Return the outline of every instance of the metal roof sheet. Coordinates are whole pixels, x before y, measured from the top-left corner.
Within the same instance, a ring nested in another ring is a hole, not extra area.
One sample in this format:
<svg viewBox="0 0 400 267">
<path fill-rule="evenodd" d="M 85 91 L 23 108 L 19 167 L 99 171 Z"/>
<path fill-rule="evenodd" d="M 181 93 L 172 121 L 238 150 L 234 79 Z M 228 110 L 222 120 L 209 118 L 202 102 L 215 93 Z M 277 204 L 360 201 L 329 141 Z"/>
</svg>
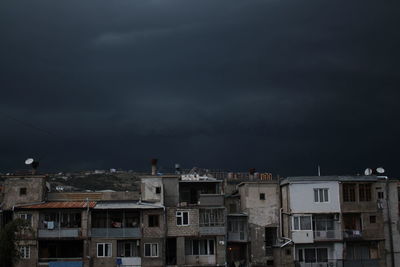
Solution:
<svg viewBox="0 0 400 267">
<path fill-rule="evenodd" d="M 158 209 L 163 208 L 163 206 L 154 204 L 139 202 L 129 202 L 123 201 L 125 202 L 98 202 L 95 207 L 94 209 Z"/>
<path fill-rule="evenodd" d="M 67 201 L 69 202 L 50 202 L 35 204 L 28 205 L 18 206 L 18 208 L 27 209 L 78 209 L 82 209 L 87 208 L 87 204 L 89 203 L 89 208 L 94 208 L 96 204 L 96 202 L 92 201 L 88 202 L 84 201 L 76 202 Z"/>
</svg>

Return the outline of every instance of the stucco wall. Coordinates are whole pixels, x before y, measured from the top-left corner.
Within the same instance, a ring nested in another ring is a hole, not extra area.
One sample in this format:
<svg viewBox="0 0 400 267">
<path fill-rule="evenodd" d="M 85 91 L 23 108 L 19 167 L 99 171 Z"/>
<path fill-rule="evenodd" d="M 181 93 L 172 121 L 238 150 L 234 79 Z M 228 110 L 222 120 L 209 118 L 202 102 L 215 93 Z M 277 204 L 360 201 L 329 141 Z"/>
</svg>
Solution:
<svg viewBox="0 0 400 267">
<path fill-rule="evenodd" d="M 319 182 L 317 181 L 312 183 L 296 183 L 290 184 L 289 188 L 290 200 L 290 208 L 292 213 L 328 213 L 326 212 L 335 213 L 340 213 L 339 185 L 338 181 L 326 182 Z M 314 202 L 314 188 L 328 188 L 328 202 Z"/>
</svg>

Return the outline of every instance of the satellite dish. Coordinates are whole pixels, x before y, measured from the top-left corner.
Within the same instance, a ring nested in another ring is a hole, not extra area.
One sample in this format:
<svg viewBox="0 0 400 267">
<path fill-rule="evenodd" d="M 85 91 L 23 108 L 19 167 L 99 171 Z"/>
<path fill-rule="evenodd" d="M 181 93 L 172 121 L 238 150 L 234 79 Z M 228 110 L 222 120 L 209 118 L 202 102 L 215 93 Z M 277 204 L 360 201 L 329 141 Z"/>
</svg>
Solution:
<svg viewBox="0 0 400 267">
<path fill-rule="evenodd" d="M 379 167 L 376 169 L 377 173 L 382 174 L 385 172 L 384 168 L 380 167 Z"/>
<path fill-rule="evenodd" d="M 27 165 L 31 165 L 34 161 L 34 159 L 33 158 L 29 158 L 25 160 L 25 164 Z"/>
<path fill-rule="evenodd" d="M 365 168 L 364 174 L 367 175 L 367 176 L 372 174 L 372 169 L 368 168 L 366 170 Z"/>
</svg>

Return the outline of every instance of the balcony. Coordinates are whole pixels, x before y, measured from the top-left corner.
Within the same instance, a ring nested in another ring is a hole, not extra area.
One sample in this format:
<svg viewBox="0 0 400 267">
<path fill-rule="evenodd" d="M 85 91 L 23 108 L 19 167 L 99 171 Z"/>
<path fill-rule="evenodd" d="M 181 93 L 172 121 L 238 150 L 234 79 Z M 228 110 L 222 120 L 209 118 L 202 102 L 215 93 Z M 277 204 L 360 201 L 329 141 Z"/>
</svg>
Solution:
<svg viewBox="0 0 400 267">
<path fill-rule="evenodd" d="M 343 232 L 344 238 L 344 239 L 348 239 L 352 240 L 357 239 L 361 239 L 363 237 L 362 232 L 361 230 L 348 229 Z"/>
<path fill-rule="evenodd" d="M 127 237 L 132 238 L 141 238 L 141 232 L 139 227 L 134 227 L 136 228 L 92 228 L 91 231 L 91 236 L 94 237 L 104 237 L 123 238 Z"/>
<path fill-rule="evenodd" d="M 200 194 L 199 199 L 199 205 L 202 206 L 223 206 L 224 204 L 224 196 L 220 194 Z"/>
<path fill-rule="evenodd" d="M 317 241 L 322 241 L 337 240 L 341 240 L 342 238 L 342 234 L 341 230 L 327 230 L 323 231 L 314 231 L 314 240 Z"/>
<path fill-rule="evenodd" d="M 224 226 L 205 226 L 200 225 L 199 230 L 200 234 L 203 235 L 225 235 L 225 233 L 226 231 Z"/>
<path fill-rule="evenodd" d="M 46 229 L 39 229 L 38 232 L 38 237 L 41 238 L 73 238 L 80 237 L 81 235 L 81 233 L 80 228 L 68 228 L 66 229 L 56 229 L 52 230 Z"/>
</svg>

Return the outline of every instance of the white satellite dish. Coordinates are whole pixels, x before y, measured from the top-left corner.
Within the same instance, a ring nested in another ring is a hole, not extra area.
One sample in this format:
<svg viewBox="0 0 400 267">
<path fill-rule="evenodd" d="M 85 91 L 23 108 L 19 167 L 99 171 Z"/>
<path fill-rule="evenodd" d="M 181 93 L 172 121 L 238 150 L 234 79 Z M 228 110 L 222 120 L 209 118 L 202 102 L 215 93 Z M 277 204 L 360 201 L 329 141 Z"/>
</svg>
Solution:
<svg viewBox="0 0 400 267">
<path fill-rule="evenodd" d="M 25 160 L 25 164 L 27 165 L 31 165 L 34 161 L 34 159 L 33 158 L 29 158 Z"/>
<path fill-rule="evenodd" d="M 380 167 L 379 167 L 376 169 L 377 173 L 382 174 L 385 172 L 384 168 Z"/>
<path fill-rule="evenodd" d="M 365 168 L 364 174 L 367 175 L 367 176 L 372 174 L 372 169 L 368 168 L 366 170 Z"/>
</svg>

